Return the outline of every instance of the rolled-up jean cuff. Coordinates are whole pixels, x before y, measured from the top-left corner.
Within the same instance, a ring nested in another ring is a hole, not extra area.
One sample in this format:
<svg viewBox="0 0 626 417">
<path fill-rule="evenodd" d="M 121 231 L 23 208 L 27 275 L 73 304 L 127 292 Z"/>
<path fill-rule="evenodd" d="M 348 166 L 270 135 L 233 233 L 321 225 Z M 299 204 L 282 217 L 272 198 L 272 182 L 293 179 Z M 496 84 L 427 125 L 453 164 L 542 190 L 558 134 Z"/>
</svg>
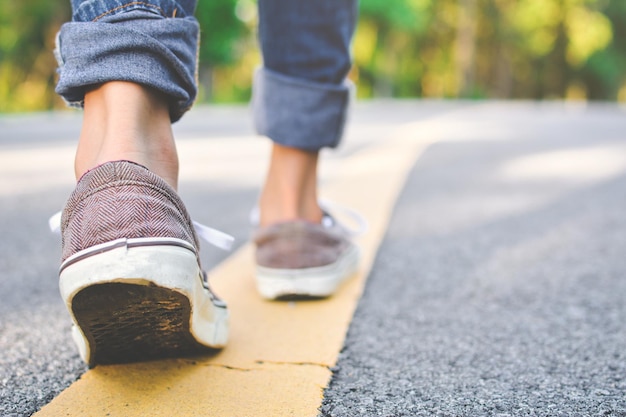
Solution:
<svg viewBox="0 0 626 417">
<path fill-rule="evenodd" d="M 56 90 L 71 106 L 82 107 L 85 94 L 89 87 L 111 81 L 127 81 L 151 87 L 168 97 L 171 121 L 176 122 L 192 106 L 196 95 L 195 75 L 198 26 L 194 18 L 167 19 L 149 19 L 143 22 L 142 30 L 136 30 L 126 25 L 95 22 L 71 22 L 63 25 L 57 38 L 57 48 L 56 55 L 59 62 L 59 80 Z M 172 42 L 166 43 L 151 34 L 151 29 L 156 34 L 167 32 Z M 181 39 L 192 39 L 193 46 L 179 41 Z"/>
<path fill-rule="evenodd" d="M 335 148 L 339 143 L 343 132 L 352 86 L 349 80 L 340 85 L 318 83 L 283 75 L 261 67 L 255 72 L 252 102 L 255 126 L 258 133 L 267 136 L 273 141 L 281 145 L 315 152 L 325 147 Z"/>
</svg>

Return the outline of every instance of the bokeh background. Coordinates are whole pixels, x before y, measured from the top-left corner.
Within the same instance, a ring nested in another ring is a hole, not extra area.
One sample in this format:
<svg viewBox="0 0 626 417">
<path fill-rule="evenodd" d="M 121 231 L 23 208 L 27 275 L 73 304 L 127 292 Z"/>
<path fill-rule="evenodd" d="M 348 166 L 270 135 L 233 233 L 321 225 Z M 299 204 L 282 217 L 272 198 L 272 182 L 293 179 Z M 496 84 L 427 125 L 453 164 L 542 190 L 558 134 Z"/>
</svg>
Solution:
<svg viewBox="0 0 626 417">
<path fill-rule="evenodd" d="M 626 102 L 626 0 L 360 0 L 360 19 L 353 45 L 354 64 L 350 77 L 358 84 L 358 96 L 362 98 L 390 97 L 601 100 Z M 70 17 L 69 0 L 0 0 L 0 112 L 36 111 L 65 107 L 54 93 L 56 63 L 52 52 L 56 30 Z M 251 73 L 261 62 L 256 39 L 257 12 L 255 0 L 200 0 L 197 13 L 202 29 L 199 78 L 201 86 L 200 101 L 222 103 L 245 102 L 251 95 Z"/>
</svg>

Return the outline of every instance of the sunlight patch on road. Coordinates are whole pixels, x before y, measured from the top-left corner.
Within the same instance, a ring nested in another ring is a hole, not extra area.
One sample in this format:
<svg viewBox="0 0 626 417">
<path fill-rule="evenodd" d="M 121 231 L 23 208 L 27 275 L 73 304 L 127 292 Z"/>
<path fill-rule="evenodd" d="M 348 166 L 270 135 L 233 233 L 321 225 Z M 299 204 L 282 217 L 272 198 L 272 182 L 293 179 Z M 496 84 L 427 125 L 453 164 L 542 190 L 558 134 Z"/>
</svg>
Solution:
<svg viewBox="0 0 626 417">
<path fill-rule="evenodd" d="M 49 147 L 1 150 L 0 155 L 0 197 L 20 194 L 35 193 L 43 191 L 52 187 L 71 187 L 74 182 L 73 166 L 75 146 L 57 146 Z"/>
<path fill-rule="evenodd" d="M 503 166 L 501 172 L 503 179 L 516 182 L 521 181 L 564 181 L 576 183 L 584 183 L 604 181 L 626 172 L 626 145 L 608 145 L 595 147 L 575 148 L 545 152 L 513 159 Z"/>
<path fill-rule="evenodd" d="M 243 136 L 241 137 L 184 139 L 177 141 L 181 169 L 179 182 L 212 182 L 224 187 L 251 187 L 260 185 L 269 152 L 269 141 L 265 141 L 253 136 Z M 5 149 L 0 152 L 0 197 L 24 194 L 33 194 L 54 188 L 64 188 L 71 190 L 75 184 L 74 171 L 75 145 L 57 145 L 47 147 L 12 149 Z"/>
</svg>

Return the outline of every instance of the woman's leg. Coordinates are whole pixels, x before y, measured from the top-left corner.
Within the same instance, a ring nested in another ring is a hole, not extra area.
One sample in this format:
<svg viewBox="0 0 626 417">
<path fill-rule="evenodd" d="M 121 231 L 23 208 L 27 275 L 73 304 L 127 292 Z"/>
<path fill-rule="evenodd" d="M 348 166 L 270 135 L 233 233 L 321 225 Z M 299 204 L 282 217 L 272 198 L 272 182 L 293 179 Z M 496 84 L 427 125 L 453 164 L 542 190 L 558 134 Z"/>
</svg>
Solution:
<svg viewBox="0 0 626 417">
<path fill-rule="evenodd" d="M 73 0 L 73 21 L 64 25 L 59 34 L 57 51 L 60 77 L 57 91 L 72 105 L 84 107 L 84 120 L 76 157 L 75 168 L 77 179 L 90 169 L 109 161 L 130 160 L 144 165 L 165 179 L 171 186 L 176 187 L 178 171 L 178 161 L 170 125 L 190 107 L 196 95 L 195 76 L 198 26 L 193 16 L 195 1 L 156 0 L 148 2 Z"/>
<path fill-rule="evenodd" d="M 322 297 L 332 295 L 343 281 L 351 276 L 358 264 L 358 249 L 350 240 L 343 228 L 323 213 L 318 204 L 317 185 L 317 168 L 320 148 L 337 146 L 342 134 L 351 87 L 346 77 L 350 67 L 350 43 L 357 15 L 357 0 L 259 0 L 260 23 L 259 32 L 265 66 L 256 73 L 253 102 L 257 130 L 271 139 L 273 143 L 270 165 L 260 199 L 260 227 L 255 236 L 257 271 L 256 275 L 257 287 L 262 296 L 272 299 L 288 295 Z"/>
<path fill-rule="evenodd" d="M 96 87 L 86 93 L 84 101 L 84 119 L 75 160 L 75 173 L 77 179 L 81 178 L 87 171 L 106 162 L 121 160 L 137 162 L 161 177 L 173 188 L 177 189 L 178 161 L 166 98 L 154 89 L 130 82 L 112 81 Z"/>
<path fill-rule="evenodd" d="M 73 0 L 73 21 L 64 25 L 59 34 L 57 52 L 60 78 L 57 90 L 68 102 L 84 108 L 84 118 L 75 163 L 78 182 L 63 211 L 61 222 L 62 241 L 61 292 L 74 323 L 73 336 L 83 359 L 90 364 L 127 362 L 201 353 L 208 347 L 222 347 L 226 342 L 228 330 L 226 305 L 212 294 L 199 263 L 197 234 L 188 213 L 176 190 L 178 164 L 171 126 L 191 106 L 196 94 L 195 78 L 198 25 L 192 15 L 195 1 L 151 0 L 140 2 L 120 0 Z"/>
<path fill-rule="evenodd" d="M 266 225 L 282 221 L 301 219 L 317 222 L 321 220 L 321 212 L 317 204 L 317 172 L 318 154 L 321 147 L 337 147 L 342 134 L 351 87 L 346 77 L 351 65 L 350 44 L 357 16 L 357 0 L 259 0 L 259 34 L 263 57 L 263 68 L 256 73 L 253 102 L 257 130 L 274 142 L 270 166 L 260 200 L 261 224 Z"/>
</svg>

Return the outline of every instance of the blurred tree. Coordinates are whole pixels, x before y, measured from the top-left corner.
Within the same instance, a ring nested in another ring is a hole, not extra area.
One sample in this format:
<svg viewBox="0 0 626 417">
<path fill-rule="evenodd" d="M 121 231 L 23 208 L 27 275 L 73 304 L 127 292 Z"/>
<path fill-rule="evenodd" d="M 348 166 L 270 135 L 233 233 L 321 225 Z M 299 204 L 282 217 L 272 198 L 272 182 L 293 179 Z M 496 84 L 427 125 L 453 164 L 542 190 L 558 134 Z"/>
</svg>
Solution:
<svg viewBox="0 0 626 417">
<path fill-rule="evenodd" d="M 54 93 L 54 85 L 56 62 L 52 53 L 55 35 L 61 23 L 69 18 L 69 2 L 65 0 L 27 0 L 25 1 L 0 1 L 0 111 L 35 110 L 50 108 L 60 101 Z"/>
<path fill-rule="evenodd" d="M 246 45 L 245 41 L 250 33 L 248 24 L 256 17 L 253 11 L 256 6 L 251 0 L 198 0 L 196 15 L 201 27 L 199 58 L 199 77 L 202 99 L 211 100 L 214 95 L 214 73 L 216 68 L 234 66 L 243 53 Z"/>
<path fill-rule="evenodd" d="M 613 27 L 619 19 L 622 28 L 626 2 L 618 0 L 361 0 L 362 19 L 357 31 L 354 55 L 361 96 L 393 96 L 418 95 L 434 97 L 550 98 L 576 96 L 610 99 L 616 98 L 597 89 L 598 80 L 591 75 L 603 70 L 615 80 L 617 73 L 624 72 L 623 57 L 626 51 L 612 47 Z M 616 80 L 607 89 L 614 91 Z"/>
<path fill-rule="evenodd" d="M 421 91 L 418 80 L 423 74 L 422 66 L 416 55 L 420 41 L 424 39 L 424 33 L 429 27 L 433 5 L 431 0 L 362 0 L 360 4 L 360 19 L 355 37 L 354 50 L 354 57 L 361 96 L 411 96 L 420 95 Z"/>
<path fill-rule="evenodd" d="M 456 35 L 456 77 L 458 84 L 458 94 L 461 96 L 471 96 L 475 79 L 476 41 L 478 5 L 476 0 L 459 0 L 459 6 Z"/>
<path fill-rule="evenodd" d="M 626 101 L 626 1 L 618 0 L 612 0 L 605 3 L 601 10 L 610 22 L 613 30 L 613 37 L 607 48 L 597 51 L 590 56 L 586 64 L 579 71 L 583 83 L 587 87 L 589 98 L 594 99 L 602 99 Z"/>
<path fill-rule="evenodd" d="M 353 51 L 355 64 L 351 75 L 357 82 L 360 97 L 436 97 L 540 99 L 555 98 L 580 98 L 626 101 L 626 0 L 360 0 L 360 20 L 356 32 Z M 55 34 L 61 23 L 69 19 L 69 0 L 64 0 L 0 1 L 0 111 L 37 110 L 58 106 L 61 102 L 53 92 L 56 66 L 52 53 Z M 199 62 L 200 98 L 213 101 L 244 101 L 250 97 L 250 76 L 260 60 L 255 38 L 256 0 L 199 0 L 197 15 L 202 29 Z"/>
</svg>

